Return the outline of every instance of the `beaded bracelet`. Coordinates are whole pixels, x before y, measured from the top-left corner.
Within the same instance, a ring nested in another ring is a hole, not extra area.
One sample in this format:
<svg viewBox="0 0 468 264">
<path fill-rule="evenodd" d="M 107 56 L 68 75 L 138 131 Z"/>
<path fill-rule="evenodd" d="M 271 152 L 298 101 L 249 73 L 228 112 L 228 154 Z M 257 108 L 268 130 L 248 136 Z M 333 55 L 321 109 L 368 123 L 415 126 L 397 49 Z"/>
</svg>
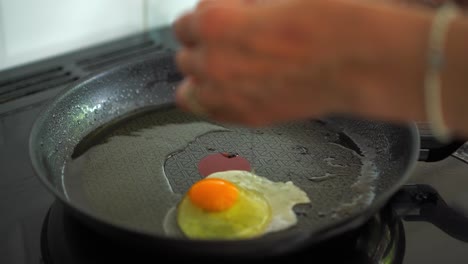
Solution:
<svg viewBox="0 0 468 264">
<path fill-rule="evenodd" d="M 427 120 L 433 134 L 439 141 L 444 142 L 449 141 L 451 136 L 449 130 L 444 123 L 441 93 L 441 84 L 440 73 L 445 65 L 444 50 L 445 38 L 451 21 L 455 18 L 458 13 L 458 9 L 455 4 L 448 2 L 439 8 L 433 20 L 429 40 L 427 68 L 425 78 L 425 101 Z"/>
</svg>

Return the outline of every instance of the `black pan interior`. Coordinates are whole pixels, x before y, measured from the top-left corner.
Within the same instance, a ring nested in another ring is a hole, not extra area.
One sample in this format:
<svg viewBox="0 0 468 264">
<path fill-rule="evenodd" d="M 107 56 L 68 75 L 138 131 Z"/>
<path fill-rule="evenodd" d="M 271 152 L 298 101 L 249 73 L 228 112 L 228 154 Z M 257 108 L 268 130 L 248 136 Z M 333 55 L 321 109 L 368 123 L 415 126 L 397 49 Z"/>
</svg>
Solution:
<svg viewBox="0 0 468 264">
<path fill-rule="evenodd" d="M 172 103 L 175 84 L 169 79 L 175 70 L 171 57 L 158 56 L 141 58 L 131 63 L 111 69 L 75 85 L 58 97 L 38 119 L 31 135 L 31 153 L 33 164 L 43 182 L 61 199 L 83 214 L 124 229 L 160 237 L 178 237 L 170 213 L 190 186 L 201 177 L 197 170 L 198 161 L 207 155 L 219 152 L 236 153 L 248 159 L 257 174 L 275 181 L 292 181 L 307 193 L 312 203 L 294 207 L 299 221 L 293 229 L 313 234 L 360 215 L 370 208 L 381 206 L 405 180 L 417 158 L 418 144 L 415 126 L 401 126 L 346 117 L 334 117 L 290 123 L 257 129 L 214 123 L 176 109 Z"/>
</svg>

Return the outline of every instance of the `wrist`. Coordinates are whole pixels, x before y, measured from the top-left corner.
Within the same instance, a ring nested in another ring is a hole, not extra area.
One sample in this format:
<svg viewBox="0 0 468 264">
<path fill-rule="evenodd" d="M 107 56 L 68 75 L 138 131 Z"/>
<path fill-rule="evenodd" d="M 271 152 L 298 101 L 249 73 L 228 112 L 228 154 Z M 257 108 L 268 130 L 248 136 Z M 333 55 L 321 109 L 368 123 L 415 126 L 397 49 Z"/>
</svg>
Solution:
<svg viewBox="0 0 468 264">
<path fill-rule="evenodd" d="M 368 117 L 382 118 L 399 121 L 423 120 L 425 116 L 424 105 L 424 76 L 426 67 L 427 41 L 431 24 L 431 13 L 424 11 L 400 7 L 388 4 L 379 4 L 371 5 L 367 2 L 367 6 L 361 5 L 356 14 L 364 18 L 366 27 L 354 28 L 350 31 L 362 32 L 359 38 L 349 40 L 354 44 L 349 46 L 347 61 L 351 62 L 346 67 L 345 79 L 349 84 L 347 88 L 359 93 L 350 104 L 351 112 Z"/>
<path fill-rule="evenodd" d="M 441 85 L 442 92 L 441 97 L 442 103 L 443 115 L 446 126 L 453 130 L 454 133 L 466 134 L 468 131 L 468 125 L 462 120 L 467 120 L 468 113 L 467 100 L 468 78 L 467 74 L 468 64 L 468 55 L 465 51 L 468 44 L 468 21 L 460 14 L 451 24 L 446 35 L 446 45 L 444 51 L 446 63 L 441 73 Z"/>
</svg>

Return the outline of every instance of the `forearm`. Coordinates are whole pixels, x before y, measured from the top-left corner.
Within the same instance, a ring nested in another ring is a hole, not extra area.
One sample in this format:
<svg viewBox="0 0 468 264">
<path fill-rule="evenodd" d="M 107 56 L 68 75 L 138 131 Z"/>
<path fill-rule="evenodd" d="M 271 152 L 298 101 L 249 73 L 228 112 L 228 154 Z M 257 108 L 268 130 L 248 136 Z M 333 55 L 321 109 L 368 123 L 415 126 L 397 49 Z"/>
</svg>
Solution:
<svg viewBox="0 0 468 264">
<path fill-rule="evenodd" d="M 421 121 L 425 120 L 424 99 L 424 76 L 426 64 L 427 42 L 431 25 L 431 13 L 413 9 L 398 7 L 389 3 L 376 5 L 362 6 L 356 10 L 356 16 L 364 17 L 364 22 L 368 27 L 359 26 L 363 32 L 360 38 L 352 40 L 354 46 L 347 52 L 358 55 L 352 60 L 354 64 L 346 66 L 351 70 L 345 75 L 345 81 L 350 84 L 349 89 L 358 92 L 360 96 L 351 102 L 348 111 L 368 117 L 403 122 L 416 120 Z M 359 31 L 359 29 L 352 29 L 352 31 Z"/>
<path fill-rule="evenodd" d="M 383 118 L 399 121 L 427 121 L 424 98 L 424 76 L 427 65 L 427 54 L 429 34 L 434 13 L 430 10 L 419 10 L 380 6 L 374 8 L 373 12 L 363 12 L 369 21 L 368 35 L 359 44 L 363 46 L 373 60 L 356 67 L 357 69 L 350 80 L 354 89 L 360 90 L 362 96 L 354 103 L 352 112 L 370 117 Z M 468 104 L 466 100 L 468 96 L 468 51 L 468 25 L 467 18 L 460 16 L 451 26 L 447 35 L 445 51 L 447 61 L 442 76 L 442 101 L 446 123 L 452 129 L 468 136 Z"/>
<path fill-rule="evenodd" d="M 444 111 L 444 115 L 447 125 L 456 132 L 466 137 L 468 136 L 468 17 L 458 17 L 451 26 L 448 32 L 446 42 L 446 66 L 442 74 L 442 104 Z"/>
</svg>

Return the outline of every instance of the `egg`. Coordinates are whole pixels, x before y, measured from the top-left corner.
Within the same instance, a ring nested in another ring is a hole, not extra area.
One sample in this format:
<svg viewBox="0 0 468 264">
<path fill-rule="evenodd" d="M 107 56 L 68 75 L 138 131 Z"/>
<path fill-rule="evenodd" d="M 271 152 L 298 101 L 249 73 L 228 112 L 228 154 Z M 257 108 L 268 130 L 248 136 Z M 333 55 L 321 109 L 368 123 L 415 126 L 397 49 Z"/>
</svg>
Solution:
<svg viewBox="0 0 468 264">
<path fill-rule="evenodd" d="M 189 238 L 202 239 L 237 239 L 257 237 L 269 233 L 287 229 L 297 224 L 297 217 L 293 209 L 296 204 L 311 203 L 307 194 L 292 182 L 275 182 L 251 172 L 236 170 L 230 171 L 216 172 L 197 182 L 191 187 L 177 207 L 177 223 L 181 231 Z"/>
</svg>

